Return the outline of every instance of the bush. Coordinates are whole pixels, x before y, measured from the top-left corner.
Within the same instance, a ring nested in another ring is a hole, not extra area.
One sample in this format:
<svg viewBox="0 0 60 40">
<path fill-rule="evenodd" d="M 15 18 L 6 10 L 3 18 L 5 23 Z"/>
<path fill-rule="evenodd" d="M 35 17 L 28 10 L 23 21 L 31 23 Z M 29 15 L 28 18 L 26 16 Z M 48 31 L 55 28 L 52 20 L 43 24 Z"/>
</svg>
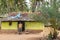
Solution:
<svg viewBox="0 0 60 40">
<path fill-rule="evenodd" d="M 53 36 L 52 39 L 56 39 L 58 34 L 56 30 L 54 30 L 54 32 L 52 36 Z"/>
<path fill-rule="evenodd" d="M 53 35 L 50 31 L 50 34 L 48 36 L 48 40 L 51 40 L 56 39 L 58 34 L 56 30 L 54 30 Z"/>
<path fill-rule="evenodd" d="M 48 40 L 53 40 L 52 37 L 53 37 L 51 31 L 50 34 L 48 36 Z"/>
</svg>

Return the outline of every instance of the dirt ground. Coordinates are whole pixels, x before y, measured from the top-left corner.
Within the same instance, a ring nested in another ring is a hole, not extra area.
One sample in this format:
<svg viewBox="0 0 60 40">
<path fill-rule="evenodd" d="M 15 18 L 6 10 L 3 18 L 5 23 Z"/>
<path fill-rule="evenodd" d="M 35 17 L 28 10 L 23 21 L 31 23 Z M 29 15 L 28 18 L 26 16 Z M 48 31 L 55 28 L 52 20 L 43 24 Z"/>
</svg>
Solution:
<svg viewBox="0 0 60 40">
<path fill-rule="evenodd" d="M 30 33 L 29 34 L 23 33 L 19 35 L 18 33 L 16 34 L 0 34 L 0 40 L 39 40 L 43 37 L 45 37 L 50 33 L 48 32 L 52 29 L 48 28 L 45 28 L 43 32 L 37 33 L 34 34 Z M 59 35 L 57 36 L 60 36 L 60 32 L 59 30 Z M 60 40 L 60 39 L 59 38 L 59 40 Z"/>
<path fill-rule="evenodd" d="M 35 38 L 39 38 L 40 35 L 36 34 L 20 34 L 22 35 L 16 34 L 0 34 L 0 40 L 32 40 Z M 32 37 L 33 39 L 31 39 Z"/>
</svg>

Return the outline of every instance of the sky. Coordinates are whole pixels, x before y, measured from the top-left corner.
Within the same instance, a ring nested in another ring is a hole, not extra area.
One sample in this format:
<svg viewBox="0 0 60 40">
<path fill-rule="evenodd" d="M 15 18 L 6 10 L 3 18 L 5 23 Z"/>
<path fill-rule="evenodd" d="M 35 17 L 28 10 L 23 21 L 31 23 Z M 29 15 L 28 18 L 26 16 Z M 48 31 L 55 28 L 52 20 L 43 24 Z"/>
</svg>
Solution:
<svg viewBox="0 0 60 40">
<path fill-rule="evenodd" d="M 30 3 L 32 3 L 28 0 L 26 0 L 28 6 L 30 9 Z M 44 0 L 49 2 L 51 0 Z"/>
<path fill-rule="evenodd" d="M 30 1 L 28 0 L 26 0 L 28 6 L 30 9 Z"/>
</svg>

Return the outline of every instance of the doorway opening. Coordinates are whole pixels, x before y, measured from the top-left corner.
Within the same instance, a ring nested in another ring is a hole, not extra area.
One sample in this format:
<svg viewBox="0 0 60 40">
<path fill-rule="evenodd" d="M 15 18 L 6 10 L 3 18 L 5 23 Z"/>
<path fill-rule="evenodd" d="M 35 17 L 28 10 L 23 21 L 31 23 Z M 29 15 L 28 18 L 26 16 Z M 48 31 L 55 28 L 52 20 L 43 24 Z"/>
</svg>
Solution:
<svg viewBox="0 0 60 40">
<path fill-rule="evenodd" d="M 23 21 L 18 21 L 18 31 L 21 32 L 25 31 L 25 22 Z"/>
</svg>

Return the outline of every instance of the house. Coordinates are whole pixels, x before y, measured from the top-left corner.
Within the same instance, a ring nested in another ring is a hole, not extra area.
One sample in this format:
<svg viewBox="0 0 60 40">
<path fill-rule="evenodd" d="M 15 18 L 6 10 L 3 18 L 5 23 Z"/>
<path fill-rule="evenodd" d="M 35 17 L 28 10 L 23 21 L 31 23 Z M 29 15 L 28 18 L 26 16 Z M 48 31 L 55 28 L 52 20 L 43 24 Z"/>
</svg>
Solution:
<svg viewBox="0 0 60 40">
<path fill-rule="evenodd" d="M 29 30 L 30 31 L 31 30 L 39 31 L 44 29 L 44 24 L 38 21 L 35 21 L 31 19 L 28 15 L 28 14 L 22 14 L 20 16 L 16 17 L 16 15 L 18 15 L 18 14 L 15 15 L 14 14 L 12 15 L 10 14 L 9 17 L 0 17 L 0 28 L 1 30 L 18 30 L 19 26 L 21 26 L 22 27 L 22 31 L 24 31 L 27 30 L 28 31 Z M 22 26 L 20 25 L 21 22 Z M 13 15 L 14 15 L 14 16 Z"/>
</svg>

